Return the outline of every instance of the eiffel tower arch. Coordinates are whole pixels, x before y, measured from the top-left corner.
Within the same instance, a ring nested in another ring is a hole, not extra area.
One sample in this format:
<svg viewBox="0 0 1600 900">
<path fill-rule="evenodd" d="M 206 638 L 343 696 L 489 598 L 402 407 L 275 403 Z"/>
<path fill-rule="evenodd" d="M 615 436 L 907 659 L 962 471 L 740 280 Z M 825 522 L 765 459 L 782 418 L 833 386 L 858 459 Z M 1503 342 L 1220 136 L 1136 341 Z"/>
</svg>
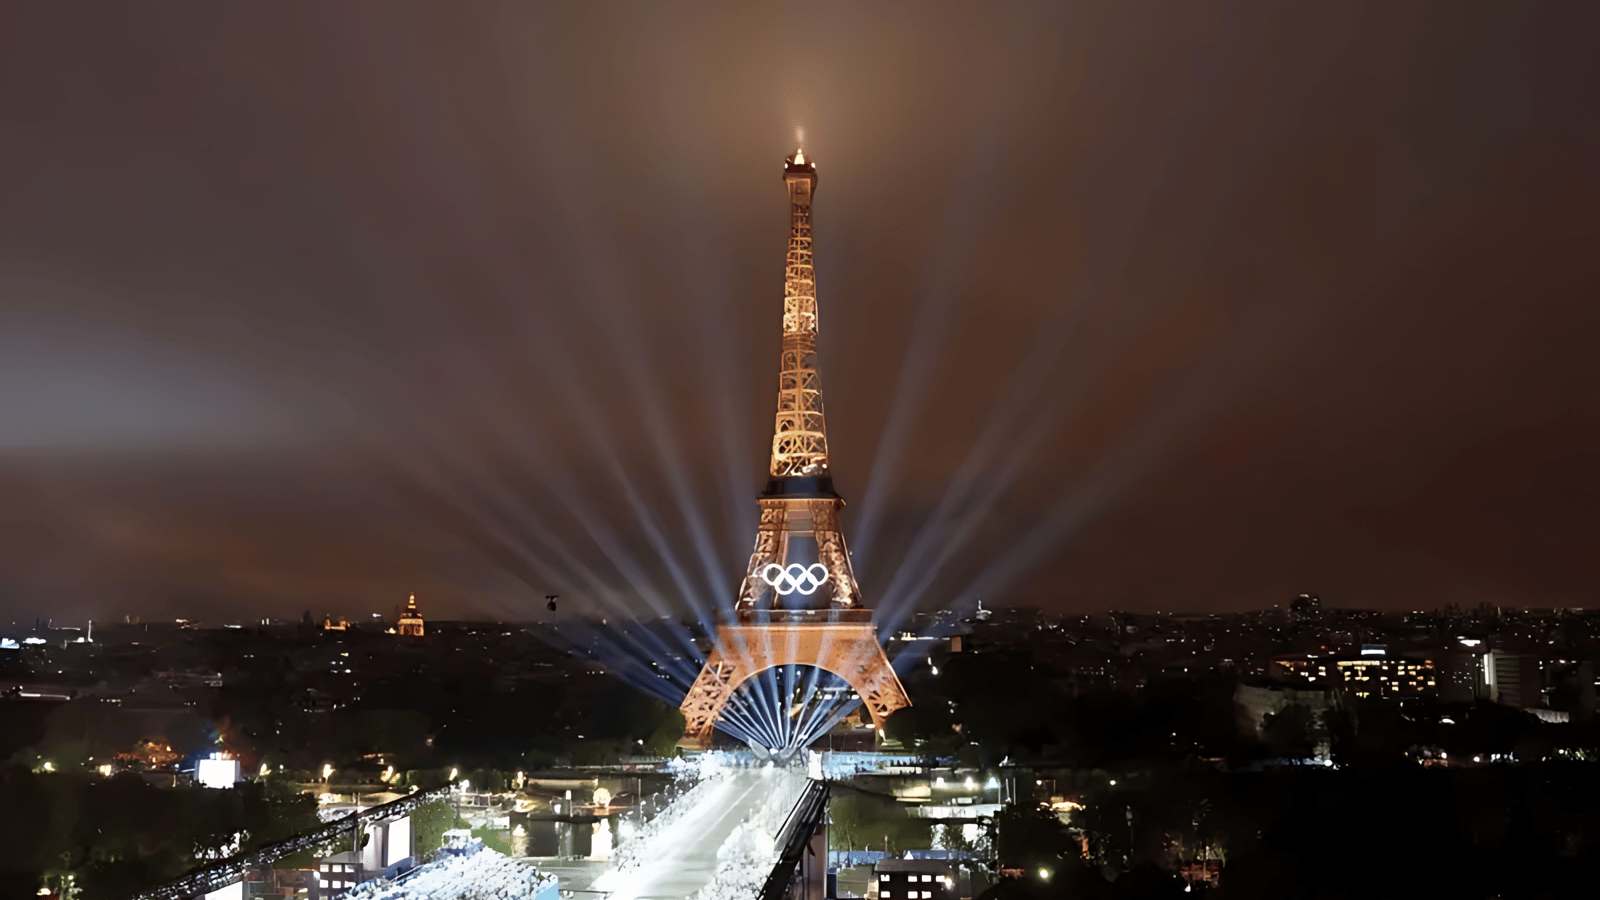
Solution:
<svg viewBox="0 0 1600 900">
<path fill-rule="evenodd" d="M 829 469 L 820 377 L 816 357 L 819 321 L 812 253 L 811 200 L 817 183 L 816 166 L 799 151 L 785 162 L 784 179 L 789 192 L 790 232 L 786 262 L 779 391 L 767 487 L 758 500 L 761 515 L 754 547 L 731 620 L 718 624 L 714 649 L 681 706 L 687 724 L 680 746 L 697 750 L 709 746 L 717 720 L 737 687 L 766 669 L 789 665 L 812 665 L 842 678 L 861 698 L 878 728 L 893 711 L 911 705 L 876 636 L 871 611 L 862 604 L 838 518 L 845 501 L 835 493 Z"/>
</svg>

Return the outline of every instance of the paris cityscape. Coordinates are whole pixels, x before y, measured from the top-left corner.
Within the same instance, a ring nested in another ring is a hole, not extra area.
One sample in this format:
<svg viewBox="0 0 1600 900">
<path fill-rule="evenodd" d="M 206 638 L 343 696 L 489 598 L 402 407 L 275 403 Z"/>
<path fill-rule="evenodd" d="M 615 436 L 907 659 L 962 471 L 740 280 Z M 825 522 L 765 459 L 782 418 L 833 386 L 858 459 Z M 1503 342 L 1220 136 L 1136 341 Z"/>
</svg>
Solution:
<svg viewBox="0 0 1600 900">
<path fill-rule="evenodd" d="M 1591 370 L 1600 281 L 1592 212 L 1600 202 L 1599 12 L 1577 4 L 1510 8 L 1469 4 L 1292 6 L 506 4 L 132 8 L 89 18 L 53 5 L 9 10 L 0 100 L 0 803 L 0 896 L 73 900 L 1030 900 L 1034 898 L 1565 897 L 1588 895 L 1600 848 L 1600 383 Z"/>
</svg>

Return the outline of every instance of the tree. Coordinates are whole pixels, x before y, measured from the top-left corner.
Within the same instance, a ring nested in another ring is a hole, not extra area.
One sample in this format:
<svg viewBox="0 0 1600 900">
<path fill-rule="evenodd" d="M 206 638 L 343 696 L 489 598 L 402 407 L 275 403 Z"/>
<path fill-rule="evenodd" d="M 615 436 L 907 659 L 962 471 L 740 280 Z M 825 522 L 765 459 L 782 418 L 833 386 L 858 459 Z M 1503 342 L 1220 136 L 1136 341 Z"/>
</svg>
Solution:
<svg viewBox="0 0 1600 900">
<path fill-rule="evenodd" d="M 911 819 L 902 805 L 892 799 L 885 799 L 876 795 L 841 789 L 834 792 L 829 800 L 829 812 L 832 822 L 830 829 L 830 844 L 833 849 L 848 850 L 882 849 L 894 855 L 910 849 L 929 847 L 932 841 L 932 823 L 924 819 Z"/>
<path fill-rule="evenodd" d="M 1267 715 L 1263 729 L 1263 738 L 1274 757 L 1286 759 L 1303 759 L 1313 756 L 1316 748 L 1316 725 L 1312 711 L 1304 705 L 1295 703 L 1288 705 L 1278 713 Z"/>
<path fill-rule="evenodd" d="M 678 708 L 670 708 L 668 712 L 662 716 L 660 723 L 645 741 L 644 748 L 650 755 L 657 757 L 672 757 L 678 755 L 677 741 L 682 738 L 688 720 Z"/>
<path fill-rule="evenodd" d="M 1032 872 L 1044 869 L 1053 871 L 1065 861 L 1078 858 L 1077 846 L 1064 823 L 1053 813 L 1039 805 L 1013 804 L 1002 808 L 996 817 L 996 853 L 1001 866 L 1019 868 Z"/>
<path fill-rule="evenodd" d="M 455 813 L 447 801 L 440 799 L 421 806 L 412 811 L 411 816 L 416 860 L 419 864 L 429 861 L 443 844 L 444 832 L 454 827 Z"/>
</svg>

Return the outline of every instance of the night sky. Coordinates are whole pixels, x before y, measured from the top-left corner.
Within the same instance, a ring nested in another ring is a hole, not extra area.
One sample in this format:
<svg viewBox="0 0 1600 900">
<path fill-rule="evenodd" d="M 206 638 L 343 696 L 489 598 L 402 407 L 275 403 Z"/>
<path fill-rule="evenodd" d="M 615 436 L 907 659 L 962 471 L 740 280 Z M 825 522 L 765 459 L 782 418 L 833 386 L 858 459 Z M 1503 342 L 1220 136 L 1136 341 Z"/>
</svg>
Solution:
<svg viewBox="0 0 1600 900">
<path fill-rule="evenodd" d="M 1600 224 L 1600 6 L 1591 3 L 1055 4 L 598 4 L 10 5 L 0 12 L 0 619 L 391 613 L 414 590 L 429 616 L 543 618 L 543 594 L 562 593 L 567 611 L 689 609 L 681 597 L 726 598 L 750 551 L 772 422 L 787 211 L 780 167 L 799 140 L 818 163 L 817 257 L 828 434 L 857 570 L 869 605 L 1031 604 L 1062 611 L 1254 609 L 1312 591 L 1334 606 L 1406 609 L 1461 604 L 1600 606 Z"/>
</svg>

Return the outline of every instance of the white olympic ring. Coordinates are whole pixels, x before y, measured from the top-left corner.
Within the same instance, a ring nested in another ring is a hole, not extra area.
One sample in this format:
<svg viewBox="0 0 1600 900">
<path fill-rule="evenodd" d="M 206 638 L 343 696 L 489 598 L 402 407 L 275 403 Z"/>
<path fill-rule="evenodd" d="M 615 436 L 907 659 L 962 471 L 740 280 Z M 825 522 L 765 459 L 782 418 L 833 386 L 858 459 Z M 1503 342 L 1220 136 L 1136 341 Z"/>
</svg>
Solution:
<svg viewBox="0 0 1600 900">
<path fill-rule="evenodd" d="M 829 575 L 827 567 L 820 563 L 813 563 L 808 567 L 794 562 L 786 568 L 777 564 L 769 564 L 760 572 L 760 577 L 780 595 L 787 595 L 796 591 L 804 595 L 810 595 L 827 582 Z"/>
</svg>

